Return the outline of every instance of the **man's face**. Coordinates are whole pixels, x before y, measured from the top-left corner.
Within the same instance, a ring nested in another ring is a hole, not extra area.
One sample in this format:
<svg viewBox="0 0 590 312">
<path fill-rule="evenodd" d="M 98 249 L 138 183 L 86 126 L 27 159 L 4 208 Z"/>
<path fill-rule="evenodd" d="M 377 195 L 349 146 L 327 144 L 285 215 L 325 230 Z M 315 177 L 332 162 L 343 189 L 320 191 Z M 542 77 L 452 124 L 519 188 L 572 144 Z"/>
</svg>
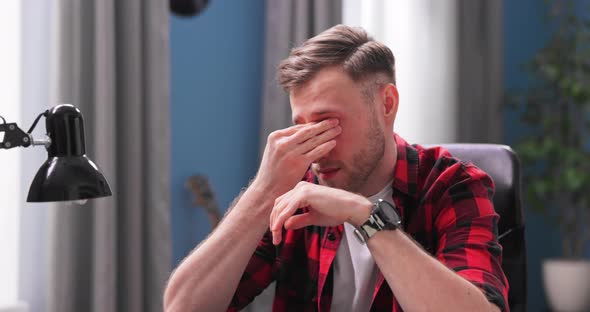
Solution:
<svg viewBox="0 0 590 312">
<path fill-rule="evenodd" d="M 328 154 L 312 164 L 312 169 L 318 177 L 320 184 L 342 189 L 353 192 L 358 192 L 374 171 L 383 157 L 385 147 L 384 122 L 379 115 L 377 107 L 378 103 L 372 103 L 363 95 L 362 85 L 356 83 L 343 71 L 338 67 L 329 67 L 318 72 L 311 81 L 291 91 L 290 98 L 293 120 L 295 124 L 303 124 L 315 122 L 330 118 L 338 119 L 342 128 L 342 132 L 336 139 L 336 147 Z"/>
</svg>

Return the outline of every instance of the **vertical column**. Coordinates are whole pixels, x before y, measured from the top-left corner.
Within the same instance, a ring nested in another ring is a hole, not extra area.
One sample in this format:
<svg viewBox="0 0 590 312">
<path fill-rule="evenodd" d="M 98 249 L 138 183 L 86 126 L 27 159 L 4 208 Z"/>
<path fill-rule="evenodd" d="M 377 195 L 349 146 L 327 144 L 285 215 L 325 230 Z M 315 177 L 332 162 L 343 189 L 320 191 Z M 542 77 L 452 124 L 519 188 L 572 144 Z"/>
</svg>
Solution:
<svg viewBox="0 0 590 312">
<path fill-rule="evenodd" d="M 20 180 L 21 148 L 6 150 L 0 150 L 0 280 L 0 307 L 12 306 L 17 301 L 18 293 L 19 220 L 21 186 Z M 21 6 L 20 1 L 0 1 L 0 41 L 3 47 L 0 51 L 0 107 L 0 115 L 6 118 L 7 122 L 16 122 L 22 127 L 20 90 L 21 86 L 21 70 L 20 66 L 21 52 Z"/>
<path fill-rule="evenodd" d="M 417 0 L 411 1 L 399 0 L 362 2 L 354 0 L 343 0 L 343 11 L 344 24 L 362 26 L 376 39 L 391 48 L 396 59 L 396 68 L 397 84 L 400 95 L 400 105 L 394 129 L 411 143 L 439 143 L 456 141 L 457 90 L 458 88 L 456 51 L 457 31 L 456 27 L 457 1 Z"/>
<path fill-rule="evenodd" d="M 21 51 L 21 78 L 21 112 L 23 128 L 28 128 L 38 114 L 57 104 L 57 60 L 56 45 L 58 16 L 53 16 L 59 12 L 56 8 L 58 0 L 19 0 L 23 9 L 21 13 L 22 36 Z M 48 262 L 49 237 L 48 232 L 48 213 L 52 203 L 26 203 L 29 186 L 41 164 L 47 159 L 47 151 L 42 147 L 24 149 L 21 155 L 20 182 L 20 211 L 19 286 L 19 299 L 28 303 L 30 311 L 44 311 L 47 306 L 46 301 Z M 45 122 L 42 118 L 33 133 L 35 138 L 41 138 L 45 133 Z"/>
</svg>

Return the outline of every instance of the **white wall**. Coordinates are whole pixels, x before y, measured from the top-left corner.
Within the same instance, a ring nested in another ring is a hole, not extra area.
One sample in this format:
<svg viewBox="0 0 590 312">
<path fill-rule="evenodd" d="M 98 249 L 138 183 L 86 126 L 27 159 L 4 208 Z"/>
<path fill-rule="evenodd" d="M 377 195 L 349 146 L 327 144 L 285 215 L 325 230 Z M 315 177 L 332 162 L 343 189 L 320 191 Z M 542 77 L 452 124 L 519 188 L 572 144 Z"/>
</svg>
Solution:
<svg viewBox="0 0 590 312">
<path fill-rule="evenodd" d="M 19 244 L 18 240 L 21 185 L 20 179 L 21 153 L 21 148 L 15 148 L 8 150 L 0 150 L 0 307 L 14 304 L 18 298 L 18 266 Z M 21 53 L 21 11 L 20 1 L 12 0 L 2 0 L 0 4 L 0 41 L 2 45 L 0 52 L 0 114 L 9 122 L 16 122 L 20 125 L 22 124 L 20 91 L 21 75 L 20 65 Z"/>
<path fill-rule="evenodd" d="M 343 24 L 362 26 L 377 40 L 387 45 L 393 52 L 396 59 L 396 68 L 397 84 L 400 96 L 400 105 L 394 129 L 411 143 L 443 143 L 456 141 L 457 90 L 456 55 L 457 38 L 456 33 L 456 0 L 373 0 L 367 1 L 343 0 Z"/>
<path fill-rule="evenodd" d="M 47 157 L 46 151 L 41 147 L 31 147 L 26 149 L 18 148 L 7 150 L 0 150 L 0 311 L 27 311 L 27 304 L 30 311 L 44 311 L 45 301 L 47 217 L 47 204 L 27 204 L 26 199 L 30 183 L 39 167 Z M 53 0 L 2 0 L 0 4 L 0 40 L 2 47 L 0 55 L 0 114 L 9 122 L 16 122 L 25 132 L 38 114 L 53 104 L 51 91 L 53 71 L 51 67 L 53 55 L 52 44 L 52 24 Z M 37 127 L 36 138 L 44 133 L 44 123 L 42 119 Z"/>
<path fill-rule="evenodd" d="M 57 104 L 55 98 L 55 33 L 54 0 L 18 0 L 26 10 L 22 11 L 22 31 L 24 40 L 22 42 L 22 83 L 23 87 L 21 112 L 25 128 L 28 128 L 38 114 Z M 44 147 L 38 146 L 23 150 L 22 157 L 20 199 L 21 199 L 20 246 L 19 298 L 29 304 L 30 311 L 35 312 L 45 311 L 46 301 L 46 282 L 47 278 L 49 237 L 48 232 L 48 211 L 50 204 L 44 203 L 25 203 L 29 187 L 34 176 L 41 165 L 48 157 Z M 36 138 L 41 138 L 45 132 L 45 122 L 42 118 L 33 133 Z"/>
</svg>

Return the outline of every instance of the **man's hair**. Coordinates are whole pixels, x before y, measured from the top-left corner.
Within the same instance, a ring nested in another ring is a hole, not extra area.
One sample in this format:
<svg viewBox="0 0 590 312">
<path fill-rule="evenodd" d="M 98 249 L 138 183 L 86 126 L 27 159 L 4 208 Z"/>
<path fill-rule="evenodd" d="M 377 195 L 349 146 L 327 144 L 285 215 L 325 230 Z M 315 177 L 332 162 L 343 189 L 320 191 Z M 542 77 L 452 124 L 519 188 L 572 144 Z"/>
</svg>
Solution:
<svg viewBox="0 0 590 312">
<path fill-rule="evenodd" d="M 395 83 L 395 62 L 393 54 L 388 47 L 369 36 L 364 29 L 357 27 L 352 27 L 344 25 L 336 25 L 309 39 L 300 46 L 293 49 L 288 57 L 279 64 L 277 77 L 280 84 L 287 92 L 310 81 L 319 71 L 329 66 L 340 65 L 353 81 L 358 82 L 370 76 L 385 75 L 387 82 Z"/>
</svg>

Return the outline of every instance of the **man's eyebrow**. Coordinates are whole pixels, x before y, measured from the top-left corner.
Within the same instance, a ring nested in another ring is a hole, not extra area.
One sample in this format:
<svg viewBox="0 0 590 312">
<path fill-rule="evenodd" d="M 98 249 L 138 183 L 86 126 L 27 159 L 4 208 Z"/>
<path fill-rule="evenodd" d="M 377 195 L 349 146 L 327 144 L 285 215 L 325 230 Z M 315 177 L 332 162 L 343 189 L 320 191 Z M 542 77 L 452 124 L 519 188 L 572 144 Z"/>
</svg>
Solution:
<svg viewBox="0 0 590 312">
<path fill-rule="evenodd" d="M 310 115 L 313 117 L 318 116 L 316 117 L 321 117 L 322 115 L 326 115 L 332 113 L 332 111 L 317 111 L 319 112 L 314 112 Z M 297 122 L 300 118 L 299 116 L 295 116 L 292 120 L 293 124 L 295 125 L 299 124 Z"/>
</svg>

